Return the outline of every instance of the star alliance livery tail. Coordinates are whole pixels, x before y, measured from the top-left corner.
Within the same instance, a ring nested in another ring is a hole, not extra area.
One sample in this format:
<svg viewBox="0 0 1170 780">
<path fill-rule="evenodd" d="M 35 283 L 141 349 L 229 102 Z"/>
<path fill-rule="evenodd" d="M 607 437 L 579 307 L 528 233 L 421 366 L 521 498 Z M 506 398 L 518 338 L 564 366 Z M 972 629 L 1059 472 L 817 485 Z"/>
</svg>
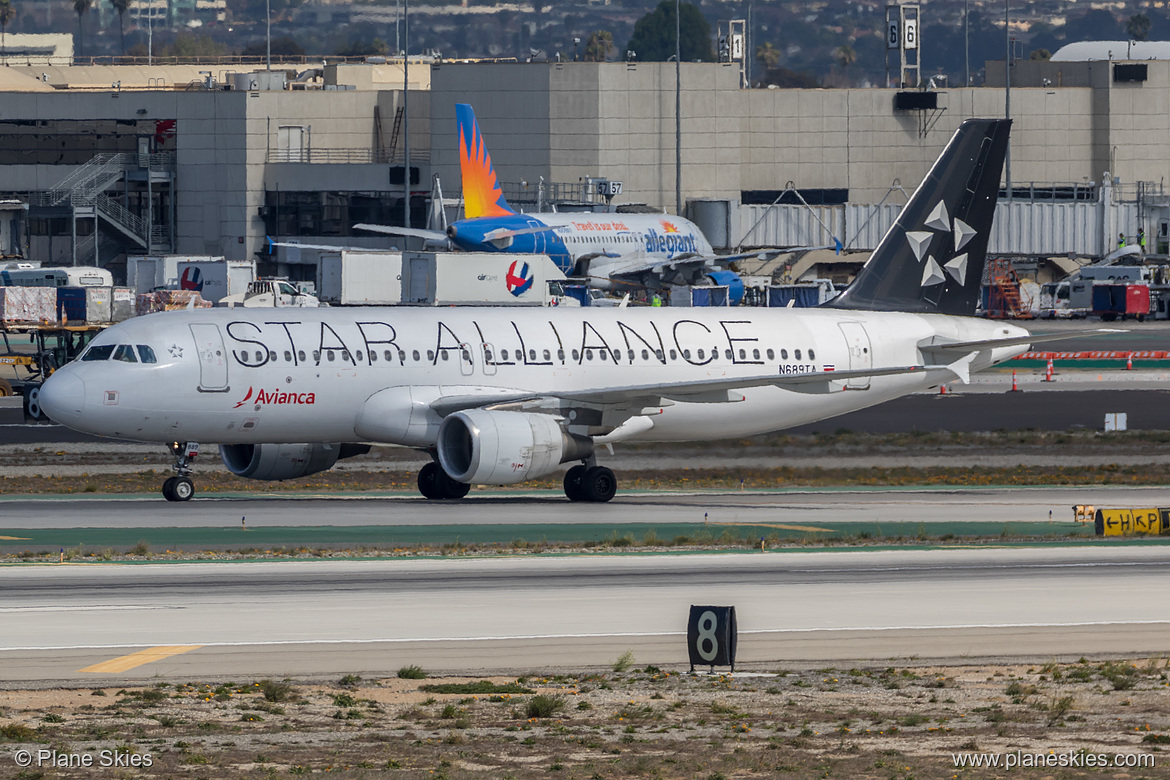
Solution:
<svg viewBox="0 0 1170 780">
<path fill-rule="evenodd" d="M 847 291 L 825 305 L 833 308 L 973 315 L 979 298 L 989 233 L 994 215 L 1010 130 L 1011 120 L 971 119 L 964 121 Z"/>
<path fill-rule="evenodd" d="M 459 142 L 459 154 L 462 177 L 465 219 L 506 216 L 516 213 L 508 205 L 503 194 L 472 108 L 469 104 L 456 104 L 456 113 Z"/>
</svg>

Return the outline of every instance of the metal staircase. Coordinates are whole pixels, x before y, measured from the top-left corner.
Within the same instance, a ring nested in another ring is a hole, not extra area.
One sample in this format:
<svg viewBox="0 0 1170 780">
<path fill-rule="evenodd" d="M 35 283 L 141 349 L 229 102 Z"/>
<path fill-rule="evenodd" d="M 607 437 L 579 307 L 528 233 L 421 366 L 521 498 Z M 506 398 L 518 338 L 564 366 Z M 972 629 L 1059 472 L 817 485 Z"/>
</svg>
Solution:
<svg viewBox="0 0 1170 780">
<path fill-rule="evenodd" d="M 130 171 L 144 171 L 148 179 L 155 173 L 169 174 L 173 169 L 173 155 L 156 153 L 147 155 L 120 153 L 102 153 L 95 156 L 45 192 L 32 198 L 30 205 L 52 209 L 67 209 L 67 215 L 75 221 L 79 219 L 94 219 L 97 234 L 99 224 L 105 224 L 119 237 L 123 244 L 148 252 L 168 252 L 174 249 L 173 226 L 152 224 L 150 220 L 133 212 L 107 192 L 118 183 L 130 181 Z M 85 236 L 74 247 L 74 262 L 94 255 L 99 240 Z"/>
</svg>

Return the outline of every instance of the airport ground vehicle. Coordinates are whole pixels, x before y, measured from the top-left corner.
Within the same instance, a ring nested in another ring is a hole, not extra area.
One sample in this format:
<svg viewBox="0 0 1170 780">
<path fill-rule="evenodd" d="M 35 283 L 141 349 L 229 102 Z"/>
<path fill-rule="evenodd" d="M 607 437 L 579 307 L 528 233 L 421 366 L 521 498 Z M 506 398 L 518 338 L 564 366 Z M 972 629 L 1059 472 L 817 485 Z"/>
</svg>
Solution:
<svg viewBox="0 0 1170 780">
<path fill-rule="evenodd" d="M 250 307 L 277 307 L 314 308 L 320 305 L 318 298 L 300 290 L 286 279 L 278 278 L 257 280 L 249 283 L 246 292 L 222 297 L 216 305 L 231 307 L 237 306 Z"/>
<path fill-rule="evenodd" d="M 111 272 L 102 268 L 83 266 L 73 267 L 53 267 L 23 268 L 0 270 L 0 285 L 12 286 L 57 287 L 113 287 L 113 278 Z"/>
<path fill-rule="evenodd" d="M 104 329 L 105 325 L 86 325 L 48 324 L 44 325 L 6 325 L 0 328 L 0 341 L 2 345 L 0 352 L 0 396 L 23 395 L 25 416 L 35 420 L 47 420 L 39 404 L 39 387 L 57 369 L 76 358 L 88 345 L 91 340 Z"/>
</svg>

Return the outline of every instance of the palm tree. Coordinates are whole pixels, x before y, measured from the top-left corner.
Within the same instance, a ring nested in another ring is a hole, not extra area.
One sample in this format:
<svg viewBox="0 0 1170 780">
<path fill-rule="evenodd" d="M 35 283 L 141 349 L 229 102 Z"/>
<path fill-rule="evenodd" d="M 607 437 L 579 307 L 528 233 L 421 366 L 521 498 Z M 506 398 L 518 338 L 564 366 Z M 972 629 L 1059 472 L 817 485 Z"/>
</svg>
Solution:
<svg viewBox="0 0 1170 780">
<path fill-rule="evenodd" d="M 755 58 L 768 70 L 775 68 L 779 64 L 781 57 L 781 52 L 772 45 L 769 41 L 756 48 Z"/>
<path fill-rule="evenodd" d="M 84 39 L 83 16 L 90 8 L 93 0 L 73 0 L 73 7 L 78 16 L 79 30 L 79 37 L 78 56 L 84 56 Z"/>
<path fill-rule="evenodd" d="M 844 72 L 846 86 L 849 82 L 848 69 L 856 60 L 856 53 L 847 42 L 834 50 L 834 56 Z"/>
<path fill-rule="evenodd" d="M 613 37 L 611 32 L 600 30 L 591 34 L 586 43 L 584 54 L 584 61 L 602 62 L 606 61 L 613 48 Z"/>
<path fill-rule="evenodd" d="M 124 15 L 128 9 L 131 0 L 110 0 L 112 6 L 118 12 L 119 20 L 119 26 L 121 49 L 121 54 L 125 56 L 124 31 Z"/>
<path fill-rule="evenodd" d="M 1143 41 L 1148 40 L 1152 25 L 1150 18 L 1145 13 L 1139 13 L 1130 17 L 1126 25 L 1126 29 L 1127 33 L 1132 40 L 1139 41 Z"/>
<path fill-rule="evenodd" d="M 16 14 L 11 5 L 11 0 L 0 0 L 0 54 L 4 53 L 6 49 L 6 26 Z"/>
</svg>

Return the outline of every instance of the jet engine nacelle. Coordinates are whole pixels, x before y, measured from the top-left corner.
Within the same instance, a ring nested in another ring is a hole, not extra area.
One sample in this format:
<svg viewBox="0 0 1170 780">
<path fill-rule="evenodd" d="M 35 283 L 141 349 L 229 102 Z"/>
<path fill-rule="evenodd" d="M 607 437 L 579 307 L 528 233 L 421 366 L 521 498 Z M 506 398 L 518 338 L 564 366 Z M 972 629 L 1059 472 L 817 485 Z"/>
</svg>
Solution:
<svg viewBox="0 0 1170 780">
<path fill-rule="evenodd" d="M 557 418 L 550 415 L 500 411 L 469 410 L 453 414 L 445 418 L 440 428 L 437 444 L 438 457 L 443 470 L 455 480 L 465 483 L 502 485 L 519 483 L 552 473 L 564 462 L 586 458 L 593 452 L 592 439 L 571 434 L 562 428 Z"/>
<path fill-rule="evenodd" d="M 266 481 L 277 481 L 302 477 L 330 469 L 338 460 L 366 453 L 370 450 L 370 445 L 321 443 L 286 443 L 282 444 L 246 444 L 220 445 L 220 452 L 223 463 L 235 476 Z"/>
</svg>

